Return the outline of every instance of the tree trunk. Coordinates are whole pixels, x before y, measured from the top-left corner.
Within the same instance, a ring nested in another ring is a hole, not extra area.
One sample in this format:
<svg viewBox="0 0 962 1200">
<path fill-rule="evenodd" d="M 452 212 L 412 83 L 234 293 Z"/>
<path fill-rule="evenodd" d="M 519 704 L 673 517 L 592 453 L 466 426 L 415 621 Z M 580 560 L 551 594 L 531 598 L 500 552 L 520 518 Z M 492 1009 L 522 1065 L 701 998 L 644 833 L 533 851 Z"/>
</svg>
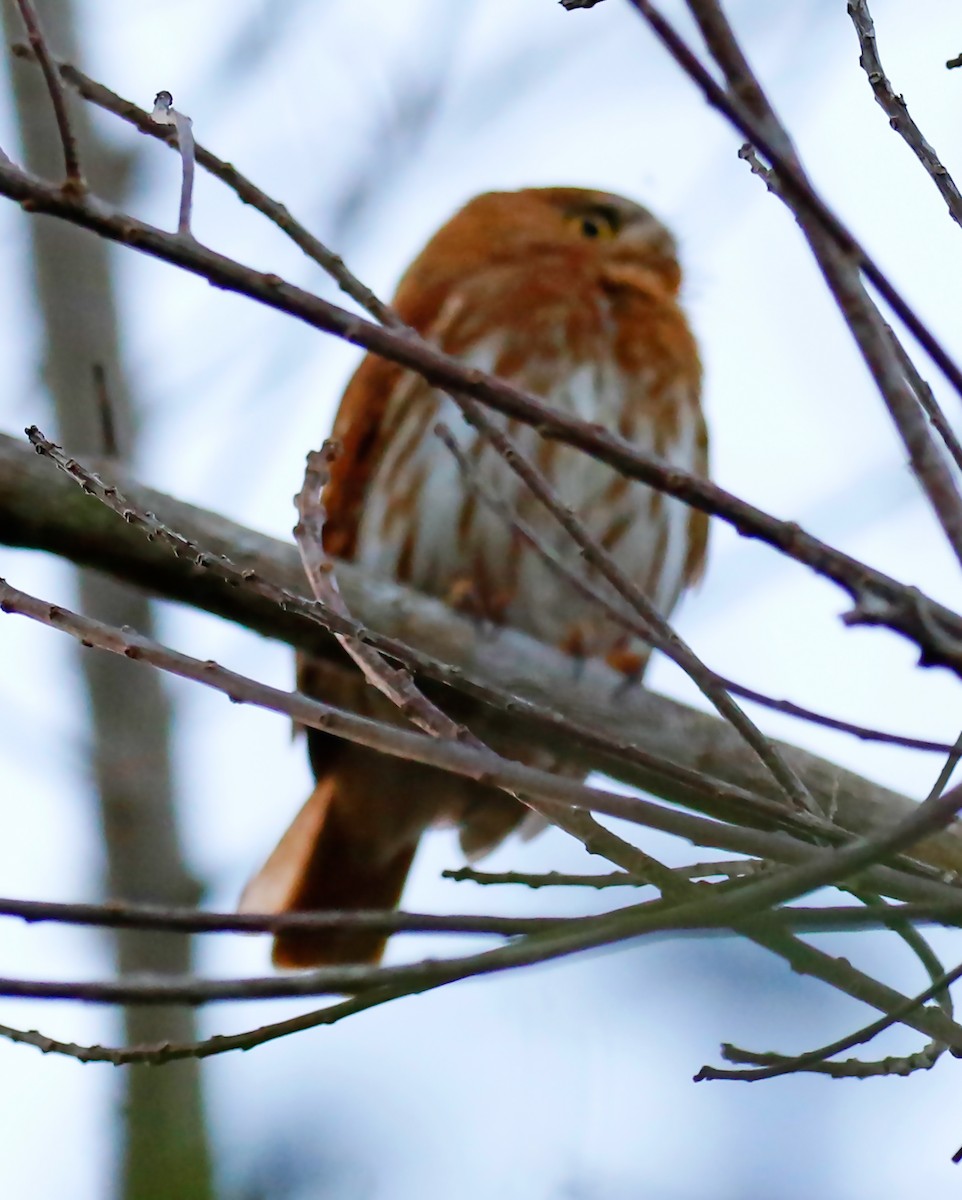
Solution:
<svg viewBox="0 0 962 1200">
<path fill-rule="evenodd" d="M 80 654 L 77 660 L 86 691 L 95 782 L 106 851 L 106 890 L 110 897 L 182 904 L 197 903 L 198 886 L 185 869 L 176 822 L 170 771 L 170 707 L 159 674 L 145 670 L 132 688 L 126 665 L 106 655 Z M 133 457 L 137 421 L 121 354 L 111 249 L 103 241 L 58 221 L 44 219 L 29 222 L 32 268 L 42 326 L 42 375 L 64 443 L 79 455 L 104 450 L 103 421 L 94 383 L 95 369 L 103 370 L 121 459 Z M 213 1194 L 198 1061 L 188 1060 L 161 1069 L 134 1066 L 123 1073 L 122 1162 L 117 1194 L 127 1200 L 205 1200 Z M 29 63 L 15 62 L 11 69 L 24 158 L 31 170 L 55 180 L 63 175 L 58 134 L 40 70 Z M 188 938 L 120 929 L 113 934 L 118 972 L 123 975 L 151 972 L 178 975 L 191 972 L 191 944 Z M 81 569 L 76 577 L 82 611 L 109 623 L 151 632 L 152 614 L 146 596 L 98 573 Z M 70 105 L 85 173 L 98 193 L 122 204 L 127 165 L 98 140 L 83 106 Z M 197 1034 L 191 1009 L 125 1009 L 125 1040 L 129 1043 L 193 1040 Z M 51 0 L 38 6 L 53 53 L 77 61 L 76 16 L 69 0 Z M 21 40 L 24 32 L 13 0 L 2 0 L 5 41 Z M 91 381 L 86 389 L 77 387 L 78 379 Z"/>
</svg>

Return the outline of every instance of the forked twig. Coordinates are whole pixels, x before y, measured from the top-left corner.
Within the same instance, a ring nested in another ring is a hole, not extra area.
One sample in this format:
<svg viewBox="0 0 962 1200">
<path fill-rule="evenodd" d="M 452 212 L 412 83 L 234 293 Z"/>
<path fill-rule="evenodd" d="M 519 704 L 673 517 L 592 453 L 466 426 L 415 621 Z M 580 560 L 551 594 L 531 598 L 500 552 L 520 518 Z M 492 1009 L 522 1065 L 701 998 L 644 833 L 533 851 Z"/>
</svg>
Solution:
<svg viewBox="0 0 962 1200">
<path fill-rule="evenodd" d="M 224 161 L 200 144 L 195 144 L 196 159 L 200 166 L 231 189 L 243 203 L 251 205 L 281 230 L 310 258 L 323 268 L 345 293 L 382 324 L 398 326 L 403 324 L 397 314 L 349 271 L 342 259 L 295 219 L 286 207 L 269 196 L 249 180 L 231 164 Z M 156 138 L 177 149 L 176 133 L 169 125 L 158 125 L 148 112 L 94 80 L 71 63 L 55 60 L 61 77 L 85 100 L 131 124 L 142 133 Z M 32 57 L 30 47 L 15 43 L 13 53 L 22 57 Z"/>
<path fill-rule="evenodd" d="M 878 1063 L 852 1063 L 832 1064 L 826 1060 L 868 1041 L 922 1008 L 929 1001 L 944 993 L 948 987 L 962 976 L 962 963 L 954 969 L 939 976 L 926 989 L 896 1006 L 885 1016 L 834 1042 L 798 1056 L 783 1056 L 776 1054 L 755 1054 L 727 1044 L 724 1049 L 724 1056 L 734 1062 L 750 1061 L 769 1064 L 755 1070 L 731 1071 L 705 1066 L 695 1077 L 695 1081 L 710 1080 L 726 1080 L 752 1082 L 787 1074 L 808 1071 L 842 1077 L 867 1077 L 875 1075 L 906 1074 L 913 1070 L 929 1069 L 940 1054 L 933 1048 L 942 1045 L 938 1038 L 916 1056 L 884 1060 Z M 863 1074 L 858 1071 L 860 1067 L 866 1068 Z"/>
</svg>

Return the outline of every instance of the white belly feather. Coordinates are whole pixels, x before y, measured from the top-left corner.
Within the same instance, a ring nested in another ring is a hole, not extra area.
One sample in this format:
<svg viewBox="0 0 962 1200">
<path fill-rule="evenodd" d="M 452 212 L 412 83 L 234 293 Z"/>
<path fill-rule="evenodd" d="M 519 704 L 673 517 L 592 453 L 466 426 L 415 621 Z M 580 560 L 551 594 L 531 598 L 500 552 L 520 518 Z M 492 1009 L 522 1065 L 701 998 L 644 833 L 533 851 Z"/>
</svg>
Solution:
<svg viewBox="0 0 962 1200">
<path fill-rule="evenodd" d="M 388 407 L 407 410 L 401 427 L 389 438 L 367 495 L 357 543 L 356 559 L 374 573 L 401 579 L 420 590 L 446 599 L 457 584 L 473 577 L 490 593 L 502 589 L 508 598 L 499 619 L 544 641 L 559 644 L 576 627 L 582 628 L 586 653 L 602 654 L 624 635 L 622 627 L 599 614 L 598 608 L 562 579 L 481 500 L 473 499 L 456 460 L 432 430 L 439 421 L 446 425 L 488 489 L 507 503 L 580 573 L 586 569 L 569 537 L 489 446 L 483 446 L 452 400 L 415 377 L 406 376 Z M 689 511 L 685 505 L 637 483 L 616 484 L 617 474 L 595 459 L 559 443 L 545 443 L 531 427 L 508 425 L 521 451 L 542 465 L 560 496 L 600 540 L 609 534 L 611 551 L 622 570 L 642 587 L 662 613 L 669 613 L 681 592 L 687 555 Z M 530 382 L 552 407 L 616 431 L 625 411 L 625 387 L 633 389 L 631 442 L 685 470 L 698 470 L 697 428 L 692 394 L 678 394 L 679 418 L 673 439 L 657 438 L 653 418 L 637 400 L 645 380 L 625 377 L 612 361 L 579 364 L 573 371 L 557 360 L 541 365 Z M 462 357 L 468 365 L 495 372 L 501 346 L 488 341 Z"/>
</svg>

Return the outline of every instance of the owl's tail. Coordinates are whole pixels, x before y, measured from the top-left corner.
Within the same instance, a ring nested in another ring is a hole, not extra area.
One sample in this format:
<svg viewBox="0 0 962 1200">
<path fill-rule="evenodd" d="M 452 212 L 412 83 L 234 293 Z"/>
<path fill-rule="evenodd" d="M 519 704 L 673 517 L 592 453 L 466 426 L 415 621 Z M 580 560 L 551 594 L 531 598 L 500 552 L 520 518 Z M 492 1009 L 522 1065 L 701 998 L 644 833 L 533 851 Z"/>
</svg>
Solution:
<svg viewBox="0 0 962 1200">
<path fill-rule="evenodd" d="M 241 912 L 279 913 L 312 910 L 392 909 L 398 904 L 419 840 L 421 827 L 400 829 L 378 819 L 378 810 L 386 798 L 360 794 L 360 787 L 369 782 L 346 761 L 322 777 L 263 867 L 245 887 L 238 907 Z M 276 966 L 294 968 L 378 962 L 383 952 L 387 935 L 374 931 L 322 929 L 314 931 L 284 931 L 275 936 L 273 959 Z"/>
</svg>

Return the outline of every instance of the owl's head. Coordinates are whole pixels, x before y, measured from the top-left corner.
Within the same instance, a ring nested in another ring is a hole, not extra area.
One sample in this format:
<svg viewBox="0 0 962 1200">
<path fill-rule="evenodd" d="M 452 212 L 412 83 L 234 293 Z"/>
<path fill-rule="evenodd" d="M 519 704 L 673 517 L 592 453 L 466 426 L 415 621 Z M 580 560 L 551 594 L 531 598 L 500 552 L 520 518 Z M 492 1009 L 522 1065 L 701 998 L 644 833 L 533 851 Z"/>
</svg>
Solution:
<svg viewBox="0 0 962 1200">
<path fill-rule="evenodd" d="M 667 292 L 676 293 L 681 280 L 675 241 L 665 226 L 646 208 L 617 194 L 572 187 L 547 187 L 481 194 L 465 204 L 433 237 L 409 269 L 405 280 L 416 280 L 419 289 L 431 288 L 493 265 L 518 262 L 536 268 L 547 259 L 568 259 L 574 269 L 595 269 L 613 281 L 643 272 L 654 277 Z"/>
</svg>

